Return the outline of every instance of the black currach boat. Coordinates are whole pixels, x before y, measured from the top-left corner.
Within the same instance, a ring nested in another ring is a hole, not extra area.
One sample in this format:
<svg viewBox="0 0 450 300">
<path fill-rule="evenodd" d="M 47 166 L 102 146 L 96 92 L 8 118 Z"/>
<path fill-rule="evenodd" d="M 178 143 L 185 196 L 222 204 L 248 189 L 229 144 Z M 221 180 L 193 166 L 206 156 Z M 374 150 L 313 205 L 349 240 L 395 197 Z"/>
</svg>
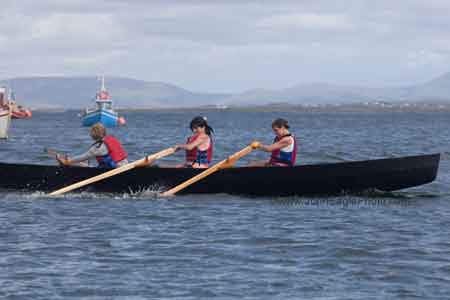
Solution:
<svg viewBox="0 0 450 300">
<path fill-rule="evenodd" d="M 288 168 L 274 167 L 239 167 L 221 170 L 183 190 L 180 194 L 207 193 L 221 193 L 260 196 L 329 195 L 345 192 L 356 192 L 371 189 L 377 189 L 383 191 L 393 191 L 413 187 L 432 182 L 436 178 L 441 154 L 426 155 L 372 160 L 311 165 L 302 165 Z M 49 192 L 104 172 L 104 168 L 68 167 L 22 164 L 0 163 L 0 188 L 8 190 L 40 191 Z M 126 193 L 137 192 L 144 190 L 163 190 L 173 187 L 199 173 L 202 170 L 150 167 L 145 168 L 138 168 L 96 183 L 82 189 L 94 192 Z"/>
</svg>

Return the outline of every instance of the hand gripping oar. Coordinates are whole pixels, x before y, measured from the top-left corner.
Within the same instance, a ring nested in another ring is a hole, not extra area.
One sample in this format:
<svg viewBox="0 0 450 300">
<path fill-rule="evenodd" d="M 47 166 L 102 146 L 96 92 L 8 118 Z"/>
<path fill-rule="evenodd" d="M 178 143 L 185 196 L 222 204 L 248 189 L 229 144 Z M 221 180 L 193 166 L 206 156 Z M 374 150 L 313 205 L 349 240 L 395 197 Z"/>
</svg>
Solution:
<svg viewBox="0 0 450 300">
<path fill-rule="evenodd" d="M 260 142 L 254 141 L 248 146 L 230 156 L 226 159 L 218 163 L 186 181 L 171 189 L 167 191 L 160 194 L 162 196 L 171 196 L 183 189 L 204 178 L 222 169 L 231 167 L 235 164 L 237 160 L 248 154 L 254 150 L 260 147 Z"/>
<path fill-rule="evenodd" d="M 158 159 L 172 154 L 175 152 L 175 148 L 167 148 L 167 149 L 133 162 L 106 172 L 79 182 L 71 185 L 52 192 L 50 195 L 52 196 L 59 195 L 87 185 L 113 176 L 127 171 L 133 169 L 133 168 L 147 165 Z"/>
<path fill-rule="evenodd" d="M 44 148 L 44 153 L 45 153 L 50 156 L 54 156 L 55 157 L 59 155 L 63 155 L 62 153 L 56 150 L 49 148 Z"/>
</svg>

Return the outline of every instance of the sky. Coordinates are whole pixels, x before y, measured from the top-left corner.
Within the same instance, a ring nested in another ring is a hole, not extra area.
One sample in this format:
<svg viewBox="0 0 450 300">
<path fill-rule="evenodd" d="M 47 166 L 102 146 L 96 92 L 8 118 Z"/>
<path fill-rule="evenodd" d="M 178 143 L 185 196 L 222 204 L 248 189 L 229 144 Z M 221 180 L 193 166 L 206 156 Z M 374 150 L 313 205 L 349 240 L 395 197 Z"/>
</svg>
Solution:
<svg viewBox="0 0 450 300">
<path fill-rule="evenodd" d="M 258 1 L 236 0 L 183 1 L 171 0 L 0 0 L 0 79 L 28 76 L 122 76 L 145 80 L 172 83 L 192 91 L 207 92 L 239 92 L 255 88 L 280 89 L 303 83 L 327 82 L 334 84 L 378 87 L 409 85 L 427 81 L 450 70 L 450 1 L 446 0 L 329 0 L 265 0 Z"/>
</svg>

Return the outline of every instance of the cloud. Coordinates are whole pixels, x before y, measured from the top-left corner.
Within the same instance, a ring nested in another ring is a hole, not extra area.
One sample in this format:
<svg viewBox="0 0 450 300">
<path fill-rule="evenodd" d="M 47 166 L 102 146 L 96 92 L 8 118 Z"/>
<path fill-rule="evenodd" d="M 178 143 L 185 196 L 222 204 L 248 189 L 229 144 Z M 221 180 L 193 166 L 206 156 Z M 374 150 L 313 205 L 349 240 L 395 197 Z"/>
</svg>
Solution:
<svg viewBox="0 0 450 300">
<path fill-rule="evenodd" d="M 438 52 L 423 49 L 418 51 L 412 52 L 407 55 L 408 61 L 408 66 L 411 68 L 415 69 L 423 67 L 431 67 L 434 65 L 440 65 L 449 62 L 448 57 Z"/>
<path fill-rule="evenodd" d="M 63 1 L 45 0 L 6 0 L 0 13 L 0 78 L 19 76 L 56 74 L 63 75 L 94 75 L 100 73 L 135 77 L 140 79 L 171 82 L 192 90 L 237 91 L 255 87 L 282 88 L 301 82 L 322 81 L 346 84 L 364 83 L 369 85 L 406 84 L 424 80 L 447 71 L 450 54 L 450 20 L 447 13 L 450 9 L 450 2 L 442 0 L 429 0 L 369 1 L 353 0 L 332 2 L 324 0 L 261 1 L 251 0 L 172 1 L 154 0 L 67 0 Z"/>
<path fill-rule="evenodd" d="M 259 25 L 268 28 L 275 28 L 300 29 L 334 30 L 348 30 L 353 28 L 353 25 L 349 19 L 344 15 L 321 14 L 311 13 L 298 13 L 296 14 L 292 14 L 273 16 L 266 18 L 261 21 Z"/>
<path fill-rule="evenodd" d="M 103 42 L 110 40 L 115 34 L 117 30 L 112 16 L 108 14 L 92 14 L 70 13 L 59 13 L 36 19 L 31 30 L 31 39 L 65 39 L 67 38 L 80 40 L 87 39 Z"/>
</svg>

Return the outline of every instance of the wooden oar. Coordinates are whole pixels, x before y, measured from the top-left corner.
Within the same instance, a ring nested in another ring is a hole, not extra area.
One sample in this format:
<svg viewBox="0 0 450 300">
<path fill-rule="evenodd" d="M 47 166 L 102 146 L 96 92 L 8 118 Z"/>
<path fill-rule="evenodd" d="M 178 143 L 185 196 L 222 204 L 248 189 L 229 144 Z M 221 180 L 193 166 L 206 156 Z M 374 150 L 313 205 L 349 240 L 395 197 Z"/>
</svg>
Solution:
<svg viewBox="0 0 450 300">
<path fill-rule="evenodd" d="M 226 159 L 218 163 L 186 181 L 171 189 L 167 191 L 160 194 L 162 196 L 171 196 L 180 191 L 206 177 L 222 169 L 231 167 L 235 164 L 237 160 L 248 154 L 254 150 L 260 147 L 260 142 L 254 141 L 248 146 L 230 156 Z"/>
<path fill-rule="evenodd" d="M 150 164 L 156 160 L 161 158 L 172 154 L 175 152 L 175 148 L 171 147 L 173 148 L 168 148 L 155 154 L 146 157 L 141 159 L 125 165 L 111 170 L 93 177 L 84 180 L 61 189 L 52 192 L 49 195 L 53 196 L 62 194 L 98 181 L 99 181 L 127 171 L 137 167 L 145 166 Z"/>
<path fill-rule="evenodd" d="M 67 154 L 64 154 L 56 150 L 49 148 L 44 148 L 44 153 L 46 153 L 48 155 L 56 158 L 58 156 L 64 156 Z"/>
</svg>

